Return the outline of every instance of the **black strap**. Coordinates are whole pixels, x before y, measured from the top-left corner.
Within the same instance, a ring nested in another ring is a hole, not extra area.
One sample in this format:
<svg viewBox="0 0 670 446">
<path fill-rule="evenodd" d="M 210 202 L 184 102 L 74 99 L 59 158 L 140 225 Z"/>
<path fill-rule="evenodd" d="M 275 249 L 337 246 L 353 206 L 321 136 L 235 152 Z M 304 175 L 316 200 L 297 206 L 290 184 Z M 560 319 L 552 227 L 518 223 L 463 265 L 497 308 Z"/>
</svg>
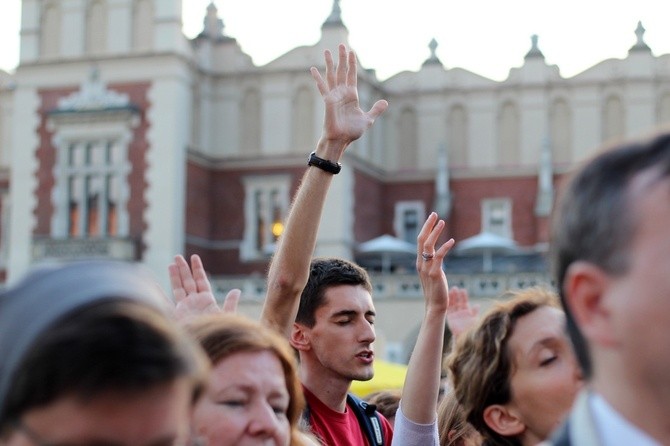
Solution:
<svg viewBox="0 0 670 446">
<path fill-rule="evenodd" d="M 384 438 L 382 424 L 379 415 L 376 410 L 376 406 L 368 403 L 354 395 L 350 393 L 347 396 L 347 402 L 349 403 L 349 407 L 353 408 L 355 414 L 370 444 L 374 446 L 384 446 Z"/>
</svg>

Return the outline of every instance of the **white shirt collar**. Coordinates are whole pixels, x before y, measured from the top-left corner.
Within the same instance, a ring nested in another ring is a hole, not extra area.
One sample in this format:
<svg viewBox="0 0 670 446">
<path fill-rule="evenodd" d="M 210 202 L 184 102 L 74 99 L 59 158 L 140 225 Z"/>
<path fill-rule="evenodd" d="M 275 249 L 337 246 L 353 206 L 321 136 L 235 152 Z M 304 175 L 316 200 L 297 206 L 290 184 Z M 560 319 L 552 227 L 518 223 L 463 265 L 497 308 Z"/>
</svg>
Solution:
<svg viewBox="0 0 670 446">
<path fill-rule="evenodd" d="M 593 416 L 594 422 L 603 446 L 631 445 L 642 446 L 660 446 L 660 443 L 657 442 L 640 429 L 633 425 L 613 408 L 607 402 L 603 397 L 597 394 L 591 394 L 589 400 L 589 406 Z"/>
</svg>

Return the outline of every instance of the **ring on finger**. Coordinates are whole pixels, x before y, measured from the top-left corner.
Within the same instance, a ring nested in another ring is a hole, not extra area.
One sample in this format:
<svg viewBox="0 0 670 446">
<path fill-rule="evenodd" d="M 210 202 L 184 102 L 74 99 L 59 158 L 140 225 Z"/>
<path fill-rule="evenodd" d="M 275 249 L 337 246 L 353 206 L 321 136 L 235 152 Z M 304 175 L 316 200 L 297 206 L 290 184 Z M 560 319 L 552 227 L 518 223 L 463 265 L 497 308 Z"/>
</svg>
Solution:
<svg viewBox="0 0 670 446">
<path fill-rule="evenodd" d="M 435 255 L 434 253 L 429 253 L 423 252 L 421 255 L 424 261 L 428 261 L 433 259 Z"/>
</svg>

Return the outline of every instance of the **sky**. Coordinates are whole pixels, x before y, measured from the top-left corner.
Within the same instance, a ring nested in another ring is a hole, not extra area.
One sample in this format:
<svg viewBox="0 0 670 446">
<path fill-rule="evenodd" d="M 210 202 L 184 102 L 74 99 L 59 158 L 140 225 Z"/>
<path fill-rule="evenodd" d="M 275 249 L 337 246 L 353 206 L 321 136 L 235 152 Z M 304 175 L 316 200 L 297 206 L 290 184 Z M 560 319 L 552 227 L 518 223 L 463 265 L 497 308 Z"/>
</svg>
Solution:
<svg viewBox="0 0 670 446">
<path fill-rule="evenodd" d="M 646 29 L 645 40 L 655 55 L 670 54 L 670 28 L 667 24 L 670 2 L 663 0 L 527 0 L 410 0 L 341 0 L 342 18 L 349 31 L 349 42 L 356 51 L 363 68 L 375 68 L 380 79 L 385 79 L 401 71 L 417 71 L 430 54 L 428 44 L 433 37 L 438 41 L 437 55 L 447 69 L 459 67 L 492 79 L 505 80 L 511 68 L 523 65 L 523 57 L 530 48 L 530 35 L 539 35 L 539 45 L 548 63 L 558 65 L 564 77 L 570 77 L 608 58 L 624 58 L 628 50 L 636 41 L 634 31 L 640 19 Z M 214 0 L 228 36 L 234 37 L 256 65 L 263 65 L 297 46 L 312 45 L 318 41 L 322 24 L 331 11 L 333 0 Z M 18 62 L 18 38 L 20 18 L 20 0 L 0 0 L 0 68 L 11 72 Z M 202 28 L 202 21 L 209 0 L 183 0 L 183 30 L 188 37 L 194 37 Z"/>
</svg>

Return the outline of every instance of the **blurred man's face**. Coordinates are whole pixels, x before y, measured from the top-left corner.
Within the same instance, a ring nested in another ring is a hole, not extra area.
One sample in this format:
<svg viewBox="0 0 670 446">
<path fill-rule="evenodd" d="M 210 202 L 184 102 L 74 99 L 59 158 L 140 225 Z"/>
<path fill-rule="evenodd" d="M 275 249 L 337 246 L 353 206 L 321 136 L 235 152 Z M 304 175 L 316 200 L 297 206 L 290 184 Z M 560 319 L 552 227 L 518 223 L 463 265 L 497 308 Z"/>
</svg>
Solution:
<svg viewBox="0 0 670 446">
<path fill-rule="evenodd" d="M 7 439 L 7 446 L 15 446 L 47 444 L 57 446 L 90 446 L 94 445 L 123 446 L 170 446 L 187 444 L 189 435 L 189 425 L 192 409 L 192 384 L 185 379 L 179 379 L 173 382 L 132 393 L 116 392 L 103 393 L 90 399 L 83 399 L 72 396 L 64 396 L 48 405 L 28 410 L 17 423 Z"/>
<path fill-rule="evenodd" d="M 634 223 L 634 232 L 627 248 L 628 268 L 623 274 L 611 276 L 603 305 L 610 317 L 611 327 L 607 341 L 591 340 L 593 344 L 617 358 L 620 375 L 625 376 L 631 389 L 642 390 L 651 395 L 659 395 L 670 388 L 670 350 L 666 348 L 670 333 L 670 179 L 654 180 L 653 171 L 642 174 L 633 181 L 629 201 Z M 603 374 L 611 372 L 603 369 Z"/>
</svg>

